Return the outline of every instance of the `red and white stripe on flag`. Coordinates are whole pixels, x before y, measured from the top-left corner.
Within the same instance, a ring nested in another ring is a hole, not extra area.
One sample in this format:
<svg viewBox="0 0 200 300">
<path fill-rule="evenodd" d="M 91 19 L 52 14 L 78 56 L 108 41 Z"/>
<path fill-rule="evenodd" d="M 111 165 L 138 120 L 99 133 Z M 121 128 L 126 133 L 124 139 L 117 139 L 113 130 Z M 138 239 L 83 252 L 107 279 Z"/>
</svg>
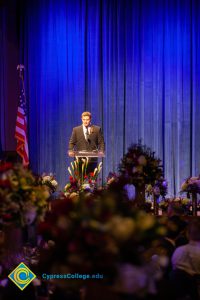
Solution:
<svg viewBox="0 0 200 300">
<path fill-rule="evenodd" d="M 26 166 L 29 164 L 29 152 L 28 147 L 27 128 L 26 109 L 25 94 L 22 80 L 20 77 L 20 94 L 18 107 L 17 111 L 17 115 L 15 131 L 15 137 L 17 140 L 17 145 L 16 150 L 18 154 L 22 157 L 23 161 L 23 165 Z"/>
</svg>

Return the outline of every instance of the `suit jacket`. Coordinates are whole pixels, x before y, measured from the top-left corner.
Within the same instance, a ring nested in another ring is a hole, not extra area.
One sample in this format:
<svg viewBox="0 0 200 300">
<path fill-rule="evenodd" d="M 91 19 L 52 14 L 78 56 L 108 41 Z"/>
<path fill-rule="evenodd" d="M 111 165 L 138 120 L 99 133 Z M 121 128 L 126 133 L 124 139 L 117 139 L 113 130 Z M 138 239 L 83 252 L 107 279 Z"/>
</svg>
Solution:
<svg viewBox="0 0 200 300">
<path fill-rule="evenodd" d="M 105 149 L 104 139 L 102 133 L 101 128 L 98 126 L 92 125 L 88 139 L 88 142 L 85 138 L 85 136 L 83 131 L 83 127 L 82 125 L 80 126 L 74 127 L 72 133 L 69 143 L 69 150 L 83 151 L 84 150 L 90 151 L 95 150 L 104 151 Z"/>
</svg>

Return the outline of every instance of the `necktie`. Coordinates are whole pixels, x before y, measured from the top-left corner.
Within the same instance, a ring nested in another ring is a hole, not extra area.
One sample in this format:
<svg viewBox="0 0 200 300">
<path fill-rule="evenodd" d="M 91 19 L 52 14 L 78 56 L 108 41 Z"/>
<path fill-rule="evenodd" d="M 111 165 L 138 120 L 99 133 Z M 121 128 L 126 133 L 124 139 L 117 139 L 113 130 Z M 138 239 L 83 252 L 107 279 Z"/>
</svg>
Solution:
<svg viewBox="0 0 200 300">
<path fill-rule="evenodd" d="M 86 139 L 88 142 L 89 135 L 88 126 L 86 129 Z"/>
</svg>

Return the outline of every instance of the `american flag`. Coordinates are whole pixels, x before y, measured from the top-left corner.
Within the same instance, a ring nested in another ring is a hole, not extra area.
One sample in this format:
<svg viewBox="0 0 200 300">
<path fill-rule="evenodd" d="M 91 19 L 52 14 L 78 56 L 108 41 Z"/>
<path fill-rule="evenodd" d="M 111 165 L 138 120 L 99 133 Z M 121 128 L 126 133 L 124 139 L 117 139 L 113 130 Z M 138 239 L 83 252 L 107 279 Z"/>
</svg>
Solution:
<svg viewBox="0 0 200 300">
<path fill-rule="evenodd" d="M 23 161 L 23 165 L 26 166 L 29 164 L 29 153 L 28 148 L 27 129 L 27 121 L 26 114 L 27 116 L 26 105 L 26 100 L 25 96 L 24 83 L 22 74 L 22 70 L 20 68 L 20 93 L 18 106 L 15 133 L 15 137 L 17 140 L 17 145 L 16 150 L 18 154 L 22 157 Z"/>
</svg>

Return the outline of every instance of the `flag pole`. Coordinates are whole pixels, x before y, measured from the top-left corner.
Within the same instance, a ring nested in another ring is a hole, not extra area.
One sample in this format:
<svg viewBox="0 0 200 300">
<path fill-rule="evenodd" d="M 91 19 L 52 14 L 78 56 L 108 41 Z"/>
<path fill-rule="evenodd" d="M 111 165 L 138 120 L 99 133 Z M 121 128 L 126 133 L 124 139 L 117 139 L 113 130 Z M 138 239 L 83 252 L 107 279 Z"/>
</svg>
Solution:
<svg viewBox="0 0 200 300">
<path fill-rule="evenodd" d="M 20 79 L 24 80 L 23 72 L 25 68 L 24 65 L 20 64 L 18 65 L 17 66 L 17 70 L 19 71 L 19 75 Z"/>
</svg>

